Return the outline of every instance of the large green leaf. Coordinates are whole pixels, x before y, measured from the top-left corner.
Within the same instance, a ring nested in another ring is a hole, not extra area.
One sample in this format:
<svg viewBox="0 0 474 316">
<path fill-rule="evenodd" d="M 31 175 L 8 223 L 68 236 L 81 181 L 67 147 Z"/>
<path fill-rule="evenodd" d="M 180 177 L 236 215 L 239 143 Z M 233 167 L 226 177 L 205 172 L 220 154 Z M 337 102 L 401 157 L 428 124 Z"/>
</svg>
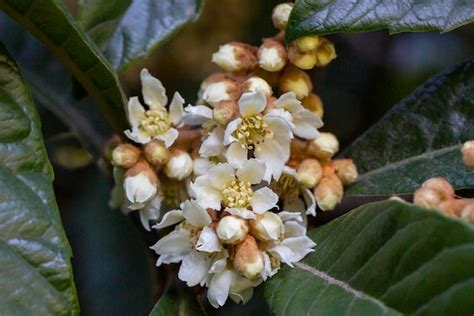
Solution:
<svg viewBox="0 0 474 316">
<path fill-rule="evenodd" d="M 93 97 L 115 129 L 122 131 L 127 125 L 124 109 L 126 100 L 116 74 L 94 44 L 76 23 L 59 0 L 0 0 L 0 8 L 19 23 L 27 28 L 55 53 Z"/>
<path fill-rule="evenodd" d="M 167 289 L 162 295 L 150 313 L 150 316 L 194 316 L 205 315 L 203 311 L 196 298 L 192 296 L 188 289 L 178 288 L 173 286 L 173 287 Z"/>
<path fill-rule="evenodd" d="M 162 0 L 158 1 L 150 0 L 134 0 L 123 17 L 105 51 L 105 53 L 113 67 L 116 69 L 123 70 L 134 62 L 138 60 L 146 58 L 158 45 L 187 23 L 195 20 L 198 16 L 205 0 Z"/>
<path fill-rule="evenodd" d="M 361 174 L 357 182 L 348 188 L 345 196 L 358 195 L 380 195 L 410 193 L 420 186 L 422 182 L 431 177 L 440 176 L 447 178 L 456 188 L 474 188 L 474 173 L 465 167 L 461 158 L 460 147 L 463 142 L 474 138 L 474 60 L 463 63 L 429 80 L 391 110 L 377 123 L 351 145 L 342 155 L 353 158 Z"/>
<path fill-rule="evenodd" d="M 43 315 L 55 315 L 78 314 L 79 310 L 70 262 L 71 250 L 63 230 L 51 184 L 54 176 L 46 154 L 40 131 L 40 121 L 29 92 L 22 79 L 17 67 L 5 48 L 1 44 L 0 49 L 0 267 L 0 314 Z"/>
<path fill-rule="evenodd" d="M 291 14 L 287 31 L 287 41 L 290 42 L 302 36 L 313 34 L 319 35 L 343 32 L 363 32 L 387 29 L 392 33 L 436 30 L 447 32 L 465 24 L 474 21 L 474 9 L 471 1 L 459 0 L 446 0 L 442 1 L 426 0 L 380 0 L 376 1 L 368 0 L 296 0 L 295 7 Z"/>
<path fill-rule="evenodd" d="M 322 227 L 313 229 L 308 235 L 317 243 L 316 250 L 293 268 L 285 267 L 265 285 L 265 294 L 275 315 L 395 315 L 399 313 L 423 315 L 472 315 L 474 311 L 474 302 L 472 295 L 474 288 L 474 226 L 446 216 L 439 212 L 418 207 L 407 203 L 395 201 L 387 201 L 364 205 Z"/>
</svg>

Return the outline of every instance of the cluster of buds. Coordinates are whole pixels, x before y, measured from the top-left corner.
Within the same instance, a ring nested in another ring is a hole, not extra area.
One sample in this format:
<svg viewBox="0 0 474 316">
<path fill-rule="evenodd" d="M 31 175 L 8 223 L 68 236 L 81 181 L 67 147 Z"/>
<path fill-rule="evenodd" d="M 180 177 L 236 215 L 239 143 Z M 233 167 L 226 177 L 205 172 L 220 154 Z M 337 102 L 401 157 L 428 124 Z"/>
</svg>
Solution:
<svg viewBox="0 0 474 316">
<path fill-rule="evenodd" d="M 414 204 L 417 205 L 428 208 L 437 209 L 450 216 L 456 217 L 468 222 L 474 223 L 474 199 L 467 198 L 463 198 L 456 196 L 453 188 L 449 182 L 445 179 L 440 177 L 436 177 L 428 180 L 423 183 L 421 188 L 415 191 L 414 196 Z M 468 141 L 463 145 L 462 150 L 463 162 L 472 170 L 474 170 L 474 141 Z"/>
<path fill-rule="evenodd" d="M 323 109 L 321 99 L 313 93 L 311 80 L 303 70 L 325 65 L 335 57 L 334 48 L 326 39 L 315 37 L 304 38 L 286 48 L 282 39 L 292 4 L 283 4 L 276 7 L 273 14 L 275 25 L 282 32 L 273 38 L 264 40 L 259 48 L 234 42 L 221 46 L 211 59 L 226 72 L 213 74 L 202 82 L 196 105 L 184 106 L 184 99 L 176 92 L 169 106 L 164 86 L 145 69 L 141 73 L 143 105 L 137 97 L 130 98 L 127 112 L 131 128 L 124 134 L 136 144 L 121 144 L 114 149 L 111 156 L 116 184 L 112 192 L 111 206 L 120 207 L 125 214 L 138 209 L 143 226 L 147 229 L 161 230 L 166 227 L 168 232 L 151 248 L 159 255 L 157 265 L 181 262 L 178 277 L 190 286 L 200 285 L 208 288 L 207 295 L 210 303 L 215 307 L 222 306 L 229 297 L 237 302 L 247 302 L 252 295 L 253 288 L 275 274 L 283 263 L 291 266 L 313 251 L 314 242 L 306 236 L 306 215 L 316 215 L 316 205 L 322 210 L 332 210 L 342 197 L 344 186 L 356 180 L 357 169 L 350 159 L 331 160 L 340 147 L 334 134 L 321 133 Z M 311 67 L 305 60 L 310 55 L 316 60 Z"/>
</svg>

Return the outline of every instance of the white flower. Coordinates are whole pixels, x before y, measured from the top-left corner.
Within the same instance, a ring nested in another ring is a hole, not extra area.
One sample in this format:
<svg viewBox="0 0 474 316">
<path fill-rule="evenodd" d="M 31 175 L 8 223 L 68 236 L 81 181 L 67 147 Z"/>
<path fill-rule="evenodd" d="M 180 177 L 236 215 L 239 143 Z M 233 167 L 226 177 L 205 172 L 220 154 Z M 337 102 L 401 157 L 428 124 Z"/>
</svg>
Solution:
<svg viewBox="0 0 474 316">
<path fill-rule="evenodd" d="M 140 74 L 142 83 L 142 92 L 145 103 L 148 107 L 146 110 L 137 97 L 130 98 L 128 105 L 128 118 L 132 129 L 125 131 L 126 136 L 137 143 L 145 144 L 149 142 L 153 139 L 161 140 L 165 143 L 166 147 L 170 147 L 174 142 L 178 136 L 178 131 L 171 126 L 177 126 L 180 122 L 183 115 L 183 106 L 184 100 L 176 91 L 169 107 L 169 112 L 166 108 L 167 98 L 165 89 L 160 81 L 149 74 L 148 69 L 143 69 Z"/>
<path fill-rule="evenodd" d="M 210 169 L 207 174 L 197 177 L 195 181 L 190 184 L 190 189 L 195 196 L 198 204 L 204 208 L 211 208 L 215 210 L 221 210 L 223 204 L 229 210 L 237 210 L 237 212 L 243 211 L 249 207 L 257 214 L 261 214 L 275 207 L 278 201 L 278 197 L 269 187 L 264 187 L 254 191 L 251 185 L 260 184 L 265 173 L 265 167 L 263 163 L 256 159 L 251 159 L 243 163 L 242 167 L 236 171 L 229 163 L 221 163 Z"/>
<path fill-rule="evenodd" d="M 165 167 L 165 172 L 168 177 L 172 179 L 181 180 L 185 179 L 187 177 L 192 174 L 193 168 L 193 161 L 189 153 L 182 151 L 178 151 L 173 152 Z"/>
<path fill-rule="evenodd" d="M 139 173 L 134 176 L 130 176 L 126 177 L 123 184 L 126 197 L 130 204 L 129 208 L 132 210 L 140 209 L 144 207 L 146 203 L 154 197 L 157 192 L 157 188 L 156 184 L 152 183 L 149 178 L 145 173 Z"/>
<path fill-rule="evenodd" d="M 264 95 L 258 91 L 250 93 L 244 93 L 238 103 L 239 105 L 240 117 L 232 121 L 227 125 L 224 136 L 224 145 L 230 145 L 227 150 L 226 155 L 228 162 L 237 168 L 241 167 L 248 158 L 249 151 L 253 151 L 254 156 L 263 161 L 266 166 L 266 172 L 263 179 L 270 182 L 271 177 L 278 179 L 281 174 L 285 162 L 289 159 L 290 149 L 290 142 L 293 137 L 292 133 L 286 120 L 279 116 L 269 114 L 265 115 L 262 114 L 266 106 L 266 99 Z"/>
<path fill-rule="evenodd" d="M 283 117 L 290 121 L 290 124 L 293 134 L 304 139 L 314 139 L 318 137 L 319 133 L 317 129 L 323 126 L 322 120 L 312 112 L 302 106 L 300 101 L 296 97 L 294 92 L 287 92 L 279 97 L 274 103 L 276 109 L 268 111 L 269 114 L 276 115 Z"/>
<path fill-rule="evenodd" d="M 220 220 L 216 229 L 217 235 L 222 242 L 229 244 L 236 244 L 244 239 L 248 232 L 248 227 L 245 221 L 241 218 L 233 216 L 225 216 Z"/>
</svg>

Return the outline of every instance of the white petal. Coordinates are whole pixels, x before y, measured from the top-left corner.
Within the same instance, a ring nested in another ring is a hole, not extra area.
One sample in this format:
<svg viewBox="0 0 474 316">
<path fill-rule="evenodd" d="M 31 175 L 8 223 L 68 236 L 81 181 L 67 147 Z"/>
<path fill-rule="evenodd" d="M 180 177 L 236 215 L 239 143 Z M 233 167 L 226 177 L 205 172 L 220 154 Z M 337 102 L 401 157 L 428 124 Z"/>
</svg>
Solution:
<svg viewBox="0 0 474 316">
<path fill-rule="evenodd" d="M 163 264 L 177 263 L 183 260 L 187 255 L 187 254 L 163 254 L 159 256 L 157 261 L 155 265 L 159 267 L 162 263 Z"/>
<path fill-rule="evenodd" d="M 160 106 L 163 107 L 167 105 L 167 100 L 166 91 L 161 82 L 161 81 L 151 75 L 145 67 L 140 74 L 142 86 L 142 92 L 145 103 L 151 108 L 155 108 Z"/>
<path fill-rule="evenodd" d="M 295 220 L 301 222 L 303 222 L 303 219 L 301 215 L 301 212 L 285 211 L 283 211 L 276 214 L 279 215 L 283 222 L 285 222 L 291 220 Z"/>
<path fill-rule="evenodd" d="M 143 204 L 152 199 L 155 195 L 157 191 L 156 186 L 151 183 L 147 176 L 141 173 L 140 173 L 135 176 L 127 177 L 124 182 L 124 189 L 126 193 L 127 198 L 132 204 Z"/>
<path fill-rule="evenodd" d="M 305 110 L 299 112 L 293 115 L 294 121 L 293 133 L 297 136 L 306 139 L 316 139 L 319 135 L 317 128 L 321 127 L 323 124 L 321 120 L 318 116 L 314 114 L 310 111 L 305 109 Z"/>
<path fill-rule="evenodd" d="M 212 221 L 209 215 L 206 210 L 199 206 L 196 202 L 191 200 L 187 200 L 182 204 L 183 214 L 184 218 L 192 225 L 196 227 L 203 227 L 209 225 Z"/>
<path fill-rule="evenodd" d="M 236 138 L 232 136 L 232 134 L 237 128 L 240 123 L 241 123 L 242 119 L 240 118 L 236 118 L 236 119 L 230 122 L 227 126 L 224 133 L 224 145 L 228 145 L 237 140 Z"/>
<path fill-rule="evenodd" d="M 268 250 L 275 254 L 280 260 L 293 267 L 292 263 L 297 262 L 304 258 L 310 252 L 314 251 L 313 247 L 316 245 L 313 241 L 306 236 L 299 237 L 294 237 L 285 239 L 278 245 L 272 247 Z"/>
<path fill-rule="evenodd" d="M 271 118 L 274 117 L 278 117 L 284 120 L 286 123 L 290 128 L 294 128 L 293 120 L 293 116 L 290 112 L 283 109 L 271 109 L 266 112 L 266 115 Z"/>
<path fill-rule="evenodd" d="M 259 184 L 262 180 L 265 173 L 265 164 L 261 161 L 257 159 L 250 159 L 245 162 L 240 169 L 237 170 L 236 174 L 239 179 L 243 181 L 247 181 L 253 184 Z"/>
<path fill-rule="evenodd" d="M 201 157 L 208 157 L 219 156 L 223 153 L 224 149 L 223 141 L 224 135 L 224 130 L 220 127 L 215 127 L 211 133 L 209 133 L 202 143 L 200 148 L 199 153 Z"/>
<path fill-rule="evenodd" d="M 272 130 L 273 134 L 273 139 L 280 144 L 280 148 L 285 158 L 285 160 L 289 159 L 290 153 L 290 143 L 293 136 L 289 123 L 282 119 L 281 117 L 266 115 L 264 119 L 268 126 L 268 128 Z"/>
<path fill-rule="evenodd" d="M 234 168 L 238 168 L 242 167 L 245 162 L 247 161 L 248 157 L 248 150 L 239 143 L 237 142 L 233 142 L 228 148 L 225 155 L 227 160 Z"/>
<path fill-rule="evenodd" d="M 265 109 L 266 103 L 266 98 L 261 92 L 257 91 L 255 92 L 250 92 L 242 94 L 238 102 L 240 114 L 244 117 L 252 116 L 261 112 Z"/>
<path fill-rule="evenodd" d="M 196 251 L 191 251 L 183 260 L 180 267 L 178 275 L 179 279 L 186 282 L 189 287 L 194 286 L 198 284 L 206 277 L 211 266 L 212 261 L 210 259 L 206 254 L 202 254 Z"/>
<path fill-rule="evenodd" d="M 210 168 L 214 167 L 216 164 L 216 163 L 206 158 L 198 158 L 194 160 L 193 169 L 193 171 L 194 175 L 198 176 L 206 174 L 208 172 Z"/>
<path fill-rule="evenodd" d="M 271 189 L 267 187 L 263 187 L 253 193 L 251 204 L 253 211 L 258 214 L 261 214 L 277 206 L 278 199 L 278 195 L 271 190 Z"/>
<path fill-rule="evenodd" d="M 124 133 L 127 137 L 137 143 L 144 144 L 145 144 L 151 141 L 151 137 L 146 133 L 142 131 L 137 128 L 133 128 L 130 130 L 125 130 Z"/>
<path fill-rule="evenodd" d="M 229 270 L 225 270 L 215 274 L 210 281 L 209 288 L 207 293 L 208 299 L 211 305 L 216 308 L 225 304 L 228 296 L 231 284 L 232 278 L 232 272 Z"/>
<path fill-rule="evenodd" d="M 285 238 L 298 237 L 307 235 L 306 234 L 306 227 L 303 225 L 294 221 L 288 221 L 284 224 L 285 230 Z"/>
<path fill-rule="evenodd" d="M 158 223 L 152 226 L 152 228 L 157 229 L 161 229 L 166 227 L 171 226 L 180 222 L 184 219 L 183 212 L 180 210 L 172 210 L 165 213 L 161 221 Z"/>
<path fill-rule="evenodd" d="M 267 139 L 259 146 L 255 152 L 255 156 L 259 159 L 265 162 L 266 166 L 265 174 L 263 180 L 270 182 L 272 177 L 276 180 L 278 180 L 282 172 L 287 159 L 286 160 L 285 155 L 281 148 L 279 143 L 271 139 Z"/>
<path fill-rule="evenodd" d="M 216 273 L 221 272 L 226 268 L 227 264 L 228 253 L 227 250 L 224 249 L 215 259 L 210 269 L 209 268 L 209 273 Z"/>
<path fill-rule="evenodd" d="M 146 204 L 144 208 L 143 208 L 139 211 L 140 217 L 141 222 L 144 228 L 148 231 L 150 231 L 150 228 L 149 221 L 152 220 L 154 221 L 158 219 L 161 213 L 160 211 L 161 205 L 162 196 L 158 193 L 153 199 Z"/>
<path fill-rule="evenodd" d="M 190 183 L 190 188 L 197 201 L 197 202 L 203 209 L 210 208 L 217 210 L 220 210 L 221 208 L 222 195 L 220 191 L 213 188 L 208 175 L 204 175 L 196 178 L 194 182 Z"/>
<path fill-rule="evenodd" d="M 266 279 L 273 276 L 278 270 L 278 268 L 274 269 L 271 268 L 271 263 L 269 255 L 264 251 L 263 250 L 262 255 L 264 259 L 264 266 L 265 266 L 264 270 L 261 274 L 262 279 L 265 281 L 266 281 Z"/>
<path fill-rule="evenodd" d="M 279 97 L 274 103 L 275 107 L 279 108 L 283 108 L 293 113 L 295 113 L 304 109 L 304 108 L 301 104 L 301 103 L 296 97 L 294 92 L 287 92 Z"/>
<path fill-rule="evenodd" d="M 179 230 L 175 230 L 163 237 L 154 245 L 150 247 L 152 249 L 159 255 L 165 254 L 182 255 L 188 254 L 192 247 L 189 232 L 186 230 L 181 229 Z"/>
<path fill-rule="evenodd" d="M 213 253 L 211 252 L 220 252 L 222 249 L 222 245 L 214 229 L 213 229 L 209 227 L 204 227 L 200 233 L 199 238 L 196 244 L 196 249 L 200 251 Z"/>
<path fill-rule="evenodd" d="M 158 139 L 161 140 L 165 143 L 165 145 L 168 149 L 174 142 L 178 137 L 179 133 L 175 128 L 169 128 L 166 132 L 155 137 Z"/>
<path fill-rule="evenodd" d="M 175 93 L 169 107 L 169 118 L 173 125 L 178 125 L 178 124 L 181 120 L 184 114 L 183 106 L 184 102 L 184 100 L 178 92 L 175 92 Z"/>
<path fill-rule="evenodd" d="M 307 208 L 305 213 L 309 215 L 316 216 L 316 203 L 315 198 L 311 191 L 307 189 L 304 189 L 302 193 Z"/>
<path fill-rule="evenodd" d="M 232 215 L 240 217 L 244 219 L 255 219 L 256 217 L 255 213 L 252 211 L 246 209 L 240 208 L 227 208 L 224 210 Z"/>
<path fill-rule="evenodd" d="M 199 105 L 195 106 L 188 105 L 184 110 L 185 113 L 182 119 L 182 124 L 187 125 L 201 125 L 205 123 L 207 121 L 213 118 L 213 113 L 212 109 L 207 106 L 203 105 Z"/>
<path fill-rule="evenodd" d="M 145 110 L 143 106 L 141 104 L 138 98 L 139 97 L 131 97 L 128 102 L 127 109 L 128 107 L 128 118 L 131 126 L 134 127 L 138 127 L 143 119 L 145 118 Z"/>
<path fill-rule="evenodd" d="M 230 164 L 226 163 L 219 163 L 214 167 L 209 170 L 209 177 L 213 187 L 216 189 L 221 190 L 223 189 L 223 187 L 235 179 L 235 174 L 234 170 Z"/>
</svg>

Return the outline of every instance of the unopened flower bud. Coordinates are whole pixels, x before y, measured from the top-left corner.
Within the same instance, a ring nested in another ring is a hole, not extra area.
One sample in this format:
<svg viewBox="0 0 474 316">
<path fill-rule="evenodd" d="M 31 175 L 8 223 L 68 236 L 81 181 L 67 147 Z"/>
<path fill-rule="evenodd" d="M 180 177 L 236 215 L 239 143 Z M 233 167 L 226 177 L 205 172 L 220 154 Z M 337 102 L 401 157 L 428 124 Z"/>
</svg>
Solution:
<svg viewBox="0 0 474 316">
<path fill-rule="evenodd" d="M 331 162 L 335 170 L 335 172 L 339 179 L 342 181 L 343 185 L 348 185 L 352 183 L 357 179 L 358 175 L 357 168 L 352 160 L 353 159 L 338 159 Z"/>
<path fill-rule="evenodd" d="M 320 39 L 319 36 L 305 36 L 295 40 L 294 44 L 300 52 L 313 52 L 317 48 L 320 43 Z"/>
<path fill-rule="evenodd" d="M 223 80 L 215 83 L 210 84 L 204 91 L 202 95 L 203 100 L 212 106 L 214 106 L 221 101 L 226 100 L 234 100 L 234 101 L 239 99 L 242 93 L 242 89 L 241 84 L 232 80 L 228 79 Z"/>
<path fill-rule="evenodd" d="M 451 199 L 443 201 L 436 207 L 445 213 L 450 216 L 457 217 L 461 217 L 462 213 L 462 210 L 468 205 L 472 203 L 472 200 L 468 199 Z"/>
<path fill-rule="evenodd" d="M 214 83 L 222 81 L 226 79 L 228 79 L 228 75 L 225 73 L 214 73 L 209 76 L 202 81 L 197 95 L 198 99 L 195 104 L 202 104 L 204 103 L 203 96 L 204 91 L 206 90 L 208 86 Z"/>
<path fill-rule="evenodd" d="M 193 161 L 189 153 L 180 150 L 176 150 L 170 154 L 171 156 L 168 161 L 165 167 L 165 173 L 169 178 L 178 180 L 182 180 L 192 174 L 193 168 Z"/>
<path fill-rule="evenodd" d="M 308 188 L 314 188 L 319 182 L 322 178 L 323 172 L 321 165 L 318 160 L 314 159 L 304 159 L 298 167 L 297 172 L 301 184 Z"/>
<path fill-rule="evenodd" d="M 297 99 L 301 100 L 306 97 L 310 94 L 313 88 L 310 78 L 305 72 L 293 66 L 287 66 L 284 71 L 280 78 L 279 82 L 280 90 L 282 94 L 288 92 L 294 92 Z"/>
<path fill-rule="evenodd" d="M 441 202 L 442 200 L 440 194 L 435 190 L 428 188 L 423 187 L 418 189 L 417 189 L 414 194 L 414 199 L 413 203 L 416 205 L 427 208 L 438 208 L 438 206 Z"/>
<path fill-rule="evenodd" d="M 474 140 L 472 140 L 464 143 L 463 147 L 462 145 L 462 150 L 463 160 L 466 166 L 470 168 L 472 170 L 474 170 Z"/>
<path fill-rule="evenodd" d="M 220 67 L 226 71 L 244 73 L 249 71 L 253 69 L 258 65 L 257 52 L 256 48 L 242 43 L 236 42 L 233 42 L 220 46 L 218 51 L 212 55 L 212 62 L 216 64 Z"/>
<path fill-rule="evenodd" d="M 273 240 L 277 240 L 284 233 L 284 229 L 283 223 L 280 217 L 276 214 L 272 212 L 266 212 L 261 215 L 257 215 L 257 219 L 249 221 L 250 225 L 250 231 L 253 236 L 258 239 L 264 241 Z"/>
<path fill-rule="evenodd" d="M 324 110 L 323 103 L 321 99 L 317 94 L 311 93 L 301 101 L 303 106 L 307 109 L 315 114 L 322 119 L 324 114 Z"/>
<path fill-rule="evenodd" d="M 257 244 L 255 240 L 251 235 L 247 235 L 244 240 L 240 243 L 236 245 L 235 252 L 235 256 L 233 262 L 234 268 L 243 276 L 249 279 L 254 279 L 260 276 L 264 269 L 264 261 L 262 253 L 259 249 Z"/>
<path fill-rule="evenodd" d="M 272 93 L 272 89 L 268 83 L 263 79 L 259 77 L 255 76 L 253 76 L 246 80 L 243 84 L 244 93 L 245 92 L 260 92 L 266 96 L 267 98 L 271 96 L 273 92 Z"/>
<path fill-rule="evenodd" d="M 308 153 L 313 156 L 319 159 L 324 161 L 328 160 L 334 156 L 338 152 L 339 148 L 339 143 L 335 135 L 331 133 L 320 133 L 320 136 L 310 142 L 308 146 Z"/>
<path fill-rule="evenodd" d="M 131 168 L 125 173 L 124 188 L 127 198 L 131 204 L 128 208 L 135 209 L 143 208 L 146 203 L 154 197 L 157 191 L 158 181 L 156 174 L 150 166 L 145 160 L 140 160 Z"/>
<path fill-rule="evenodd" d="M 474 223 L 474 202 L 470 202 L 472 203 L 466 206 L 462 209 L 460 218 L 465 221 L 467 222 Z"/>
<path fill-rule="evenodd" d="M 308 70 L 313 68 L 316 64 L 317 60 L 316 56 L 314 52 L 300 52 L 296 46 L 294 45 L 293 45 L 289 47 L 288 54 L 288 58 L 291 63 L 297 67 L 301 69 Z"/>
<path fill-rule="evenodd" d="M 152 140 L 152 141 L 144 145 L 144 152 L 145 158 L 148 162 L 154 166 L 157 166 L 165 164 L 169 159 L 170 157 L 170 153 L 168 149 L 162 142 L 156 140 Z"/>
<path fill-rule="evenodd" d="M 213 112 L 213 117 L 217 124 L 225 126 L 231 121 L 238 117 L 239 113 L 239 107 L 236 101 L 230 100 L 224 100 L 222 101 L 221 101 L 214 107 Z"/>
<path fill-rule="evenodd" d="M 333 210 L 336 206 L 341 200 L 343 195 L 343 189 L 342 182 L 335 175 L 323 177 L 319 183 L 314 190 L 314 194 L 317 204 L 320 209 L 324 211 Z"/>
<path fill-rule="evenodd" d="M 317 50 L 316 53 L 316 66 L 323 67 L 327 65 L 333 60 L 337 57 L 335 49 L 334 44 L 330 42 L 326 39 Z"/>
<path fill-rule="evenodd" d="M 444 200 L 453 199 L 455 194 L 454 190 L 450 183 L 445 179 L 441 177 L 437 177 L 426 180 L 422 185 L 422 187 L 431 189 L 435 191 L 439 194 L 441 200 Z"/>
<path fill-rule="evenodd" d="M 234 216 L 224 216 L 219 222 L 217 226 L 216 232 L 218 236 L 223 243 L 230 244 L 235 244 L 243 241 L 247 234 L 249 229 L 245 221 L 241 218 Z"/>
<path fill-rule="evenodd" d="M 285 30 L 288 22 L 289 17 L 294 5 L 293 3 L 283 3 L 274 7 L 272 15 L 272 20 L 275 27 L 281 30 Z"/>
<path fill-rule="evenodd" d="M 259 66 L 267 71 L 272 72 L 280 71 L 286 64 L 287 57 L 286 50 L 282 43 L 273 39 L 264 39 L 264 40 L 258 51 Z"/>
<path fill-rule="evenodd" d="M 136 147 L 130 144 L 121 144 L 116 147 L 112 152 L 112 157 L 111 162 L 114 166 L 128 169 L 132 167 L 137 163 L 140 156 L 140 150 Z"/>
</svg>

